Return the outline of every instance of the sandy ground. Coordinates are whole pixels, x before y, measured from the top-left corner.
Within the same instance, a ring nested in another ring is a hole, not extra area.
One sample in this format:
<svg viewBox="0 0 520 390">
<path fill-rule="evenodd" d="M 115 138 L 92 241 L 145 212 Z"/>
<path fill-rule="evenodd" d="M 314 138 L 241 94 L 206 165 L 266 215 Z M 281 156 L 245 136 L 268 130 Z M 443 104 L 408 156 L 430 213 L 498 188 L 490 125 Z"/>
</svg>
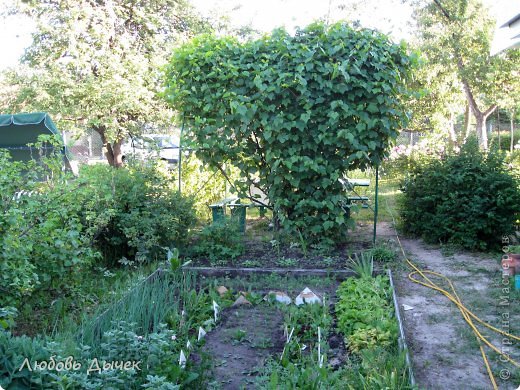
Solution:
<svg viewBox="0 0 520 390">
<path fill-rule="evenodd" d="M 440 293 L 412 282 L 408 278 L 410 269 L 402 263 L 394 273 L 398 299 L 402 314 L 407 341 L 411 356 L 416 381 L 420 388 L 433 389 L 491 389 L 492 385 L 486 371 L 476 339 L 455 305 Z M 420 240 L 400 238 L 408 258 L 421 268 L 441 273 L 451 279 L 464 304 L 478 316 L 498 328 L 502 328 L 502 316 L 505 311 L 510 315 L 512 322 L 520 323 L 520 313 L 517 300 L 511 302 L 511 306 L 501 306 L 499 302 L 502 293 L 499 260 L 490 255 L 461 253 L 443 253 L 440 248 L 426 245 Z M 517 389 L 520 384 L 519 373 L 510 363 L 501 363 L 493 352 L 488 354 L 500 389 Z M 505 348 L 518 362 L 520 355 L 520 347 L 507 347 L 498 336 L 486 330 L 484 334 L 499 348 Z M 389 223 L 380 223 L 378 239 L 395 242 L 395 232 Z M 508 332 L 519 334 L 519 325 L 514 326 Z M 498 379 L 501 375 L 506 377 L 508 371 L 512 376 L 505 380 Z M 404 312 L 403 304 L 414 308 Z"/>
</svg>

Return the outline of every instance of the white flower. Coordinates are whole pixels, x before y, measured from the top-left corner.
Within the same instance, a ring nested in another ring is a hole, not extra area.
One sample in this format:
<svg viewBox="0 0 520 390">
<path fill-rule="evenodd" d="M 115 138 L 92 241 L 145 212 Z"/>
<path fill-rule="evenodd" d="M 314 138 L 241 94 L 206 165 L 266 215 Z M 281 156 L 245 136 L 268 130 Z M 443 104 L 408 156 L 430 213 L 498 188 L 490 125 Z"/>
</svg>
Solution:
<svg viewBox="0 0 520 390">
<path fill-rule="evenodd" d="M 175 334 L 171 336 L 171 340 L 174 341 L 176 340 L 176 335 Z"/>
</svg>

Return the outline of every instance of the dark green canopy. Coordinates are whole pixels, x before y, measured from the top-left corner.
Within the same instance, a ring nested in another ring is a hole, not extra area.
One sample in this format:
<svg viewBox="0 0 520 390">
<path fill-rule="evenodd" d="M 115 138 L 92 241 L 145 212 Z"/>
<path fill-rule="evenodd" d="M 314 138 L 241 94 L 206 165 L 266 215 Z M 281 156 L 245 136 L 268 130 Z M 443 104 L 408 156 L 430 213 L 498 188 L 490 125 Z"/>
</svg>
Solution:
<svg viewBox="0 0 520 390">
<path fill-rule="evenodd" d="M 38 157 L 37 150 L 27 145 L 38 141 L 38 136 L 43 134 L 50 135 L 57 135 L 61 140 L 61 136 L 49 115 L 46 113 L 37 112 L 39 113 L 28 113 L 9 115 L 0 115 L 0 148 L 9 150 L 13 160 L 20 161 L 26 161 Z M 64 149 L 65 165 L 69 167 L 69 162 Z"/>
</svg>

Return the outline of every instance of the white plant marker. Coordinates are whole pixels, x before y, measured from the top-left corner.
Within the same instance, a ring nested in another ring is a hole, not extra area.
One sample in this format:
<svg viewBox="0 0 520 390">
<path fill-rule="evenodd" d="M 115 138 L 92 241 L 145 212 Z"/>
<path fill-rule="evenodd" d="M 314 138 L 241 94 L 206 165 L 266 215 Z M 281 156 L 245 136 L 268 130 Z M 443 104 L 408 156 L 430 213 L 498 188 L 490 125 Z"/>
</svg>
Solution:
<svg viewBox="0 0 520 390">
<path fill-rule="evenodd" d="M 283 350 L 280 357 L 280 361 L 284 360 L 283 359 L 283 357 L 285 352 L 286 346 L 284 346 Z"/>
<path fill-rule="evenodd" d="M 214 319 L 215 323 L 217 322 L 218 315 L 219 311 L 218 308 L 219 310 L 219 305 L 213 300 Z"/>
<path fill-rule="evenodd" d="M 203 338 L 204 338 L 206 334 L 205 330 L 201 327 L 199 327 L 198 333 L 198 337 L 197 341 L 199 341 Z"/>
<path fill-rule="evenodd" d="M 323 294 L 323 307 L 326 308 L 326 294 Z M 326 316 L 326 312 L 324 309 L 323 316 L 324 317 Z"/>
<path fill-rule="evenodd" d="M 190 341 L 188 340 L 186 344 L 186 347 L 188 350 L 191 349 L 192 346 Z"/>
<path fill-rule="evenodd" d="M 323 361 L 321 354 L 321 329 L 322 328 L 318 327 L 318 360 L 319 366 L 321 369 Z"/>
<path fill-rule="evenodd" d="M 286 343 L 289 343 L 292 337 L 293 333 L 295 329 L 294 326 L 291 330 L 291 331 L 287 337 L 287 339 Z"/>
<path fill-rule="evenodd" d="M 181 368 L 185 368 L 187 359 L 182 349 L 181 349 L 179 361 L 179 364 Z"/>
<path fill-rule="evenodd" d="M 307 347 L 307 345 L 303 344 L 301 348 L 301 351 L 304 351 Z"/>
</svg>

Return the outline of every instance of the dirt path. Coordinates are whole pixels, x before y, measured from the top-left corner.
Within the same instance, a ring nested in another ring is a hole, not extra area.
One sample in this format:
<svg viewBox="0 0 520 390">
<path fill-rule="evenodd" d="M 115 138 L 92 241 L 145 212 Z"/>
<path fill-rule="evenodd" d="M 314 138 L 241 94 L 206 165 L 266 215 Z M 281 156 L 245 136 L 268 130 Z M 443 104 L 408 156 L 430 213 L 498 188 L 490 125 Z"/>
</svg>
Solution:
<svg viewBox="0 0 520 390">
<path fill-rule="evenodd" d="M 204 349 L 213 360 L 213 373 L 215 380 L 212 384 L 213 388 L 232 390 L 253 388 L 254 378 L 258 370 L 263 364 L 267 357 L 276 353 L 281 353 L 285 341 L 283 333 L 283 314 L 272 306 L 258 305 L 253 307 L 249 306 L 232 307 L 223 312 L 222 322 L 216 330 L 208 334 Z"/>
<path fill-rule="evenodd" d="M 409 268 L 403 265 L 395 273 L 397 295 L 401 309 L 403 304 L 413 307 L 413 309 L 402 312 L 405 330 L 417 383 L 421 388 L 432 389 L 492 389 L 475 337 L 456 307 L 448 299 L 438 292 L 411 282 L 408 278 Z M 422 269 L 427 269 L 441 273 L 452 280 L 464 304 L 478 316 L 489 323 L 510 333 L 519 334 L 520 306 L 513 298 L 507 305 L 500 305 L 503 294 L 498 259 L 490 255 L 461 253 L 444 254 L 439 248 L 427 246 L 421 240 L 400 239 L 409 258 Z M 511 365 L 500 362 L 496 354 L 488 353 L 500 389 L 517 389 L 520 383 L 519 371 Z M 520 348 L 509 346 L 491 332 L 483 331 L 493 343 L 517 360 L 520 355 Z M 504 313 L 510 317 L 512 326 L 507 329 L 502 321 Z M 506 377 L 508 372 L 512 375 L 506 380 L 499 379 L 500 375 Z"/>
</svg>

